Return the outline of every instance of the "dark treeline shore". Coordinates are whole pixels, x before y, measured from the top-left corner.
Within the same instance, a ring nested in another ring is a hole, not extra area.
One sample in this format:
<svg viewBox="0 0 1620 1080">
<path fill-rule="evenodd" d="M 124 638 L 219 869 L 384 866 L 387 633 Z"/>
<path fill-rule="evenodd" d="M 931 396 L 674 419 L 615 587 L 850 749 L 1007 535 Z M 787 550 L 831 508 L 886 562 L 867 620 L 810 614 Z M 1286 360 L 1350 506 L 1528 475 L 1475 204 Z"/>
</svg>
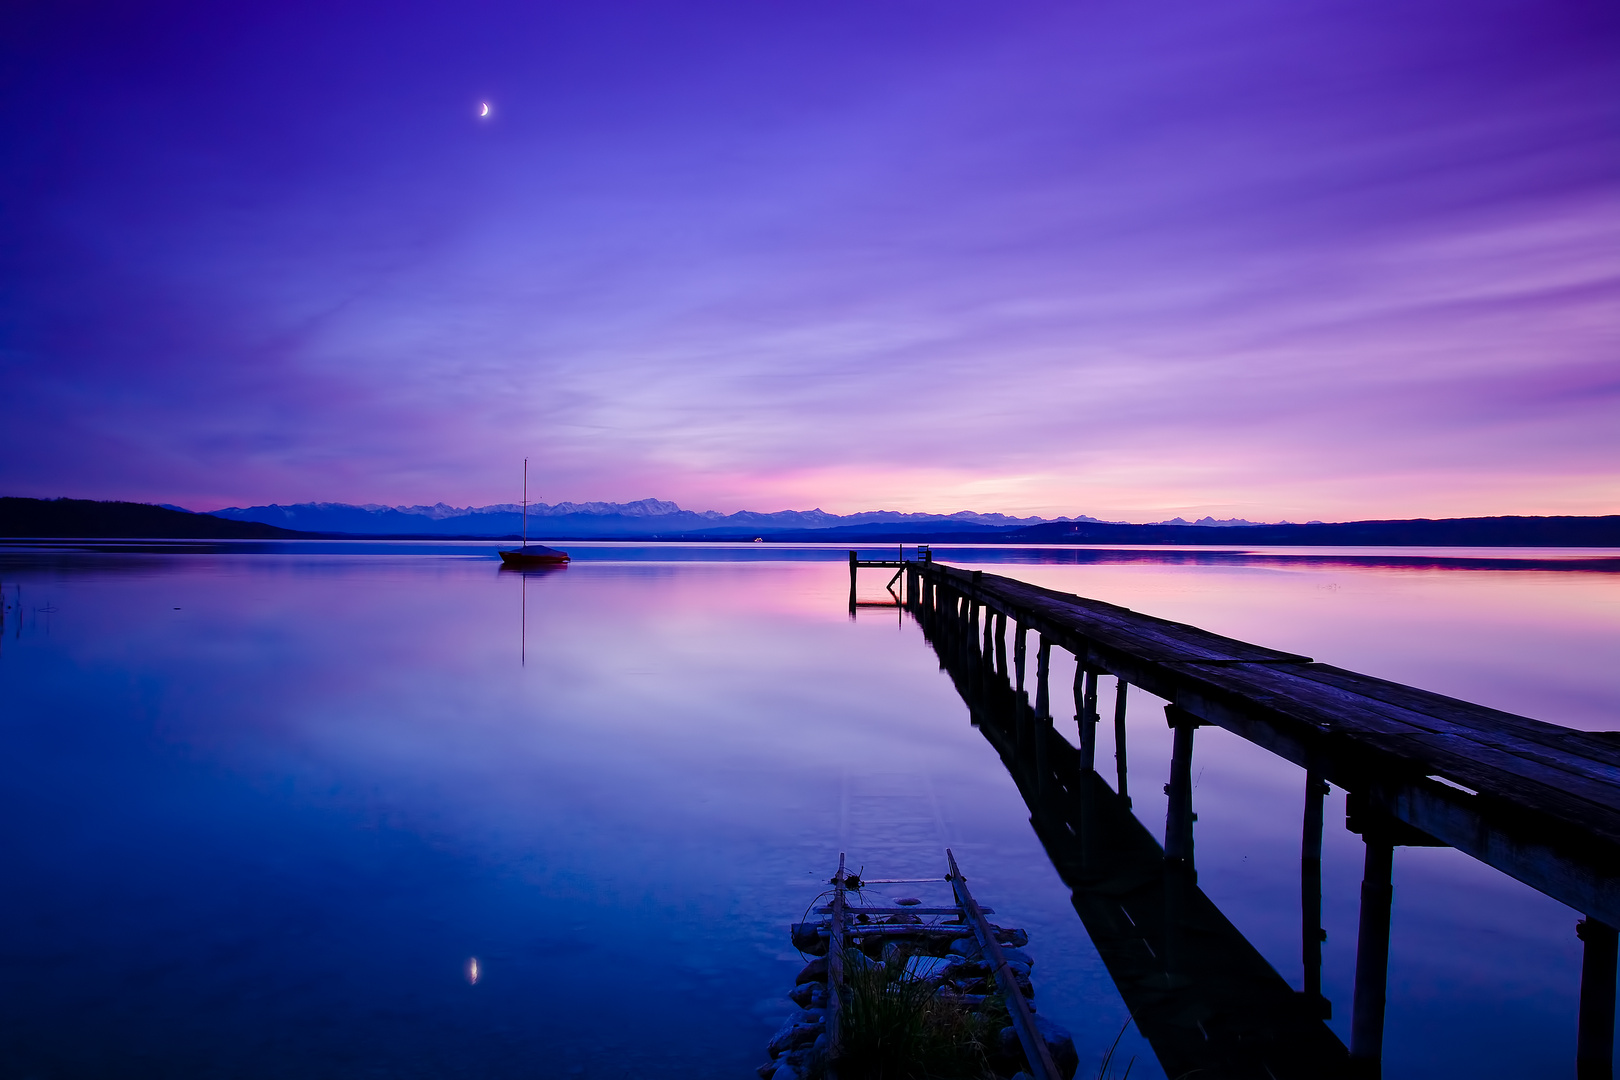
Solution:
<svg viewBox="0 0 1620 1080">
<path fill-rule="evenodd" d="M 1538 517 L 1518 516 L 1242 526 L 1150 525 L 1054 522 L 991 532 L 915 537 L 909 533 L 885 534 L 873 527 L 838 528 L 788 535 L 774 534 L 766 539 L 806 541 L 812 537 L 825 542 L 897 542 L 902 541 L 1026 544 L 1260 546 L 1620 547 L 1620 515 L 1595 517 Z"/>
<path fill-rule="evenodd" d="M 750 530 L 724 529 L 603 536 L 572 528 L 567 535 L 546 533 L 546 541 L 608 539 L 638 541 L 728 541 L 760 539 L 776 543 L 828 543 L 858 545 L 900 543 L 1037 544 L 1190 546 L 1281 546 L 1620 547 L 1620 515 L 1600 516 L 1518 516 L 1242 526 L 1152 525 L 1064 522 L 1002 528 L 981 526 L 968 530 L 948 524 L 894 526 L 877 524 L 802 530 L 779 530 L 756 534 Z M 0 538 L 272 539 L 360 539 L 359 534 L 304 532 L 133 502 L 0 497 Z M 450 537 L 436 534 L 369 535 L 365 539 L 516 540 L 516 535 Z"/>
<path fill-rule="evenodd" d="M 0 538 L 134 538 L 157 539 L 286 539 L 311 538 L 315 535 L 252 522 L 238 522 L 202 514 L 193 514 L 144 503 L 66 499 L 45 500 L 28 498 L 0 497 Z"/>
</svg>

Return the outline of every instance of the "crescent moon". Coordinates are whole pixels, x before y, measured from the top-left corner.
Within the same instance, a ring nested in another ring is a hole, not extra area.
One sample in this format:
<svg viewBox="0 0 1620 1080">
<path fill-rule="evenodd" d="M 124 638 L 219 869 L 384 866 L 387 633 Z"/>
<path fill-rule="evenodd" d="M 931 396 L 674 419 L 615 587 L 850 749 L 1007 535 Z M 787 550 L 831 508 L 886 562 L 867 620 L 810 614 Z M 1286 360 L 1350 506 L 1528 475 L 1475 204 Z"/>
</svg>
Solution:
<svg viewBox="0 0 1620 1080">
<path fill-rule="evenodd" d="M 479 113 L 480 117 L 487 117 L 490 111 L 490 107 L 488 103 L 483 103 Z"/>
</svg>

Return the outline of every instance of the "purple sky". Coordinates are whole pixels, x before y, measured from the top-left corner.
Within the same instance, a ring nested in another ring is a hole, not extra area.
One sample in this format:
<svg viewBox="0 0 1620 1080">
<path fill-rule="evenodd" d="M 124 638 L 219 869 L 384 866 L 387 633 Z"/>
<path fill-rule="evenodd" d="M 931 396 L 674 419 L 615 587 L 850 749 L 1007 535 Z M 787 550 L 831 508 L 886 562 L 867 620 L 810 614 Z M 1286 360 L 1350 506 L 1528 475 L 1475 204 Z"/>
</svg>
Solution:
<svg viewBox="0 0 1620 1080">
<path fill-rule="evenodd" d="M 861 509 L 1313 518 L 1620 512 L 1620 10 L 1609 0 L 1169 3 L 485 3 L 143 3 L 13 3 L 0 28 L 0 494 L 148 499 L 198 507 L 306 500 L 483 503 L 515 499 L 520 457 L 533 458 L 531 494 L 546 501 L 662 497 L 699 509 Z"/>
</svg>

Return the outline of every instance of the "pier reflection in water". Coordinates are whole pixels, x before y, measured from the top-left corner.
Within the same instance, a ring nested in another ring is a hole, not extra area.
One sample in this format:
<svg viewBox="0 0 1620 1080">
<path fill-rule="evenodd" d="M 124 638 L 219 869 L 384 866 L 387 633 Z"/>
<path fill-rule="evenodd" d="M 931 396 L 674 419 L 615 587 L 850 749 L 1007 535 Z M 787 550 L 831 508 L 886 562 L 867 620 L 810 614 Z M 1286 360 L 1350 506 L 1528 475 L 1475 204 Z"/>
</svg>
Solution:
<svg viewBox="0 0 1620 1080">
<path fill-rule="evenodd" d="M 1172 735 L 1163 847 L 1131 812 L 1127 752 L 1127 684 L 1116 678 L 1113 715 L 1116 787 L 1110 788 L 1097 771 L 1099 673 L 1078 662 L 1073 685 L 1077 747 L 1055 731 L 1051 706 L 1051 639 L 1041 633 L 1035 650 L 1033 701 L 1027 689 L 1030 626 L 1021 613 L 1015 621 L 1009 665 L 1007 613 L 977 599 L 980 574 L 968 576 L 924 562 L 914 563 L 908 581 L 910 605 L 983 736 L 995 747 L 1031 812 L 1031 823 L 1072 895 L 1072 902 L 1132 1015 L 1169 1076 L 1276 1077 L 1375 1077 L 1380 1075 L 1388 972 L 1394 847 L 1446 845 L 1391 812 L 1388 791 L 1371 786 L 1350 793 L 1347 826 L 1366 841 L 1349 1048 L 1325 1025 L 1333 1006 L 1322 994 L 1322 844 L 1327 783 L 1316 768 L 1307 768 L 1300 857 L 1302 991 L 1296 992 L 1197 885 L 1192 768 L 1195 731 L 1205 720 L 1171 703 L 1163 708 Z M 1583 899 L 1608 919 L 1614 867 L 1602 846 L 1600 825 L 1573 847 L 1556 827 L 1536 835 L 1508 835 L 1485 815 L 1466 848 L 1491 851 L 1486 860 L 1568 902 Z M 1613 922 L 1587 917 L 1577 928 L 1585 946 L 1576 1070 L 1582 1079 L 1612 1076 L 1616 955 Z M 1570 734 L 1568 769 L 1584 761 L 1601 775 L 1608 747 L 1600 740 Z M 1309 661 L 1204 634 L 1208 642 L 1224 642 L 1237 663 Z M 1459 704 L 1411 693 L 1413 707 Z M 1506 818 L 1522 824 L 1525 814 L 1515 806 Z M 852 614 L 857 560 L 851 552 Z M 1253 725 L 1262 743 L 1279 743 Z M 959 574 L 966 592 L 951 588 Z"/>
</svg>

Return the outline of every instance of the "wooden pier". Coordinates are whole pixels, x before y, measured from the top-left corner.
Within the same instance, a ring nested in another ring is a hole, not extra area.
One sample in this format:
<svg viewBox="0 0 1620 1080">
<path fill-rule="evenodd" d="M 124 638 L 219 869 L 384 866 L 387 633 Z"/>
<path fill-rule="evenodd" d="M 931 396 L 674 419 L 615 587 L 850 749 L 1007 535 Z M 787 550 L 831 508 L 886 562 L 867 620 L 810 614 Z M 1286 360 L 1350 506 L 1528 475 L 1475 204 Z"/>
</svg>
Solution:
<svg viewBox="0 0 1620 1080">
<path fill-rule="evenodd" d="M 1219 725 L 1305 769 L 1301 927 L 1306 939 L 1305 1012 L 1281 1006 L 1273 984 L 1257 973 L 1249 981 L 1279 1040 L 1269 1066 L 1275 1074 L 1378 1076 L 1381 1062 L 1393 857 L 1396 846 L 1450 845 L 1585 914 L 1577 930 L 1585 946 L 1576 1062 L 1580 1079 L 1611 1078 L 1620 897 L 1620 733 L 1580 732 L 1360 674 L 1111 605 L 994 575 L 950 567 L 925 557 L 900 561 L 905 606 L 919 619 L 970 704 L 999 679 L 1027 715 L 1013 750 L 1025 754 L 1035 796 L 1048 787 L 1069 807 L 1093 806 L 1067 827 L 1077 882 L 1113 873 L 1141 883 L 1141 868 L 1156 860 L 1165 881 L 1195 882 L 1191 768 L 1194 733 L 1202 725 Z M 1320 1023 L 1320 938 L 1322 801 L 1330 782 L 1348 790 L 1351 828 L 1363 836 L 1366 855 L 1348 1057 Z M 1174 731 L 1163 854 L 1146 857 L 1141 838 L 1121 833 L 1111 865 L 1085 839 L 1108 816 L 1101 804 L 1128 815 L 1125 686 L 1134 685 L 1167 701 L 1166 719 Z M 1077 749 L 1052 731 L 1049 651 L 1055 646 L 1076 656 Z M 1220 917 L 1201 908 L 1196 889 L 1152 887 L 1170 943 L 1190 918 L 1219 934 Z M 1116 791 L 1096 775 L 1099 678 L 1115 676 Z M 1171 959 L 1162 959 L 1163 993 L 1179 993 Z M 1257 972 L 1252 958 L 1233 942 L 1227 961 Z M 852 611 L 856 568 L 870 564 L 851 553 Z M 1058 766 L 1065 760 L 1081 779 L 1062 780 Z M 1031 674 L 1029 633 L 1038 635 Z M 1107 902 L 1092 913 L 1105 922 Z M 1024 689 L 1032 674 L 1034 699 Z"/>
<path fill-rule="evenodd" d="M 904 559 L 904 545 L 897 548 L 895 559 L 860 559 L 857 550 L 849 550 L 850 587 L 849 592 L 849 610 L 852 616 L 859 607 L 887 607 L 898 608 L 902 606 L 901 596 L 895 587 L 900 581 L 908 562 Z M 895 573 L 887 580 L 885 588 L 891 599 L 882 601 L 858 601 L 857 596 L 857 582 L 858 570 L 864 568 L 893 569 Z M 929 548 L 925 545 L 918 548 L 919 558 L 929 557 Z"/>
</svg>

